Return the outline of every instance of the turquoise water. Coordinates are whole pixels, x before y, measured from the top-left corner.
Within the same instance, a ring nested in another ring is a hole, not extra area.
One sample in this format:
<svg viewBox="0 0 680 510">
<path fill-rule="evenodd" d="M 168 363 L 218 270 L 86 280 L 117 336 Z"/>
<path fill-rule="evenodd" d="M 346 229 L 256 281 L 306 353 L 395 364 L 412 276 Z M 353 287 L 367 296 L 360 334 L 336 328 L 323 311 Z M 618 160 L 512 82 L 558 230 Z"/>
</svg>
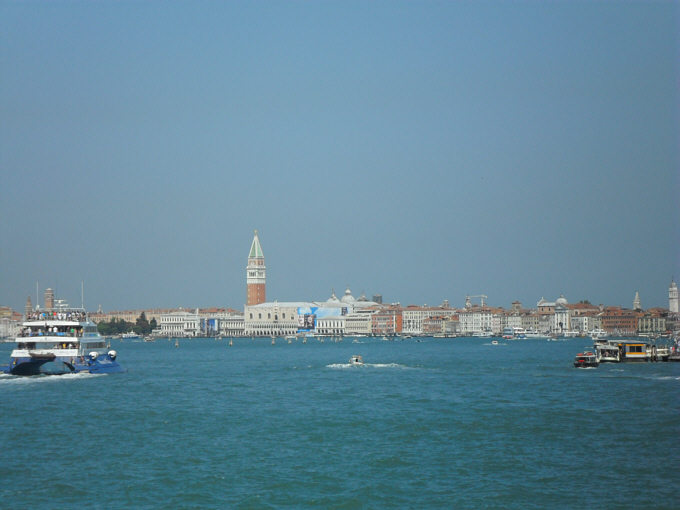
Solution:
<svg viewBox="0 0 680 510">
<path fill-rule="evenodd" d="M 274 347 L 269 339 L 237 339 L 231 348 L 226 340 L 181 340 L 179 349 L 165 339 L 152 343 L 113 343 L 119 362 L 130 370 L 126 374 L 19 378 L 0 375 L 1 426 L 0 507 L 11 509 L 91 508 L 96 509 L 330 508 L 337 509 L 450 508 L 677 508 L 680 492 L 677 473 L 680 462 L 680 363 L 602 365 L 596 369 L 574 369 L 573 356 L 591 343 L 586 338 L 557 342 L 530 340 L 491 345 L 488 339 L 427 339 L 390 342 L 367 338 L 364 343 L 300 341 L 289 344 L 280 337 Z M 8 362 L 11 344 L 0 344 L 1 363 Z M 365 366 L 348 366 L 352 354 L 362 354 Z"/>
</svg>

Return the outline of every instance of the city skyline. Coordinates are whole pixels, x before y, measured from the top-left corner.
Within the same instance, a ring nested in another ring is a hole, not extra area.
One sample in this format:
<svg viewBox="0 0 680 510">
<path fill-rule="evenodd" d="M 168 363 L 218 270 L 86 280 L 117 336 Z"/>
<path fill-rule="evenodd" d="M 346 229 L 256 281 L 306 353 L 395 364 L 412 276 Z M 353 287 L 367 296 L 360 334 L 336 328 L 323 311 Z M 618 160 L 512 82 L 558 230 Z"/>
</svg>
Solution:
<svg viewBox="0 0 680 510">
<path fill-rule="evenodd" d="M 324 303 L 327 299 L 306 299 L 302 298 L 287 300 L 280 300 L 266 301 L 266 293 L 265 258 L 256 229 L 249 253 L 246 271 L 246 286 L 247 302 L 244 307 L 262 303 L 285 302 L 311 302 Z M 486 307 L 512 310 L 518 302 L 522 309 L 528 309 L 540 308 L 541 304 L 551 300 L 542 296 L 535 306 L 516 300 L 506 307 L 498 304 L 490 304 L 486 294 L 473 295 L 466 294 L 464 305 L 458 306 L 446 297 L 441 304 L 432 304 L 402 303 L 398 301 L 390 302 L 404 307 L 412 306 L 423 307 L 441 307 L 446 305 L 453 309 L 464 309 L 472 307 Z M 639 292 L 635 293 L 632 307 L 620 304 L 600 303 L 583 300 L 578 301 L 601 307 L 619 307 L 632 310 L 660 308 L 668 309 L 672 313 L 677 313 L 677 286 L 673 277 L 668 290 L 668 306 L 643 306 Z M 43 307 L 47 309 L 53 309 L 55 300 L 66 301 L 52 288 L 48 286 L 43 295 Z M 35 305 L 40 306 L 40 295 L 39 284 L 36 283 Z M 349 285 L 345 289 L 344 295 L 355 299 Z M 556 301 L 569 302 L 561 293 L 559 298 L 552 298 Z M 330 299 L 338 299 L 334 287 L 331 291 Z M 84 282 L 82 282 L 80 294 L 82 301 L 84 294 Z M 29 294 L 26 303 L 26 307 L 32 304 L 32 299 Z M 360 296 L 370 301 L 365 292 L 361 291 Z M 381 293 L 373 293 L 373 297 L 379 294 L 381 305 L 383 297 Z M 235 307 L 219 307 L 217 308 L 239 310 Z M 143 307 L 138 310 L 150 310 L 155 307 Z M 118 311 L 134 309 L 128 308 L 118 308 Z M 671 304 L 671 299 L 675 299 L 675 304 Z M 216 308 L 212 306 L 198 308 Z M 175 309 L 186 308 L 179 306 Z M 185 309 L 192 309 L 191 305 Z M 251 272 L 255 269 L 260 272 Z M 105 310 L 109 312 L 116 310 Z"/>
<path fill-rule="evenodd" d="M 667 307 L 669 282 L 680 277 L 680 180 L 677 3 L 533 2 L 442 3 L 438 2 L 242 3 L 41 2 L 0 4 L 0 163 L 4 177 L 0 195 L 0 304 L 21 311 L 38 284 L 79 305 L 82 281 L 88 310 L 221 306 L 241 310 L 246 301 L 245 267 L 253 230 L 259 230 L 267 260 L 267 300 L 323 300 L 349 286 L 355 295 L 381 293 L 389 303 L 463 306 L 466 295 L 486 294 L 491 305 L 508 307 L 515 299 L 531 307 L 543 297 L 630 307 L 638 292 L 644 308 Z"/>
</svg>

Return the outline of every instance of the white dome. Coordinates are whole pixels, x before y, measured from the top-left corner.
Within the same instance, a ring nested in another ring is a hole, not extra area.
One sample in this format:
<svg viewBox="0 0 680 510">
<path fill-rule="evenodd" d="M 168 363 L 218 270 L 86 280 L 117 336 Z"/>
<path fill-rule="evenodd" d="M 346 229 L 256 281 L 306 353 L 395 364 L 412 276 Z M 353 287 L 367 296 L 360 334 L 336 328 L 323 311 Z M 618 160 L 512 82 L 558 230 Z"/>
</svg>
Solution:
<svg viewBox="0 0 680 510">
<path fill-rule="evenodd" d="M 353 297 L 349 288 L 350 287 L 348 287 L 342 299 L 341 300 L 342 303 L 351 304 L 355 302 L 356 301 L 354 297 Z"/>
<path fill-rule="evenodd" d="M 558 300 L 557 298 L 556 304 L 568 305 L 568 301 L 567 301 L 562 294 Z"/>
<path fill-rule="evenodd" d="M 340 301 L 335 294 L 334 289 L 332 292 L 332 296 L 327 301 L 327 303 L 340 303 Z"/>
</svg>

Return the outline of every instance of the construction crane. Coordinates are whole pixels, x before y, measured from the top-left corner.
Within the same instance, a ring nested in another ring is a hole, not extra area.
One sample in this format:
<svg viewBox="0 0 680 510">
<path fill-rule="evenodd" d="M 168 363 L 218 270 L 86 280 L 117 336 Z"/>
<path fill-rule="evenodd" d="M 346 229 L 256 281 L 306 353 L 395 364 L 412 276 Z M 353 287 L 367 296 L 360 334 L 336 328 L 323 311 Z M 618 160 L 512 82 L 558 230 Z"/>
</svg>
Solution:
<svg viewBox="0 0 680 510">
<path fill-rule="evenodd" d="M 469 296 L 471 295 L 466 295 L 465 309 L 466 308 L 470 308 L 472 307 L 471 298 L 480 298 L 482 308 L 483 306 L 484 308 L 485 304 L 484 300 L 488 298 L 488 296 L 486 295 L 477 295 Z"/>
</svg>

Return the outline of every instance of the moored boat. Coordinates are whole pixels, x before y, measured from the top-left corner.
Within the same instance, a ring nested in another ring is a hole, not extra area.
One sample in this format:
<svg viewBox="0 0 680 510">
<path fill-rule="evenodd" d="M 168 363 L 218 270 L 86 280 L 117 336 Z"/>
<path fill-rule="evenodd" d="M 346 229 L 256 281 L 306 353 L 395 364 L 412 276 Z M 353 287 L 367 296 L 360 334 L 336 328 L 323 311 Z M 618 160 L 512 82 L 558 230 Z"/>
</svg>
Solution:
<svg viewBox="0 0 680 510">
<path fill-rule="evenodd" d="M 549 338 L 549 336 L 538 331 L 531 329 L 527 330 L 526 330 L 524 335 L 526 339 L 545 339 Z"/>
<path fill-rule="evenodd" d="M 15 340 L 16 346 L 11 353 L 10 364 L 2 367 L 1 371 L 12 375 L 27 376 L 46 374 L 51 375 L 85 372 L 96 374 L 118 373 L 126 370 L 116 361 L 117 355 L 116 350 L 109 350 L 107 342 L 99 333 L 95 324 L 84 309 L 72 308 L 61 302 L 57 309 L 29 314 L 23 324 L 21 331 Z"/>
<path fill-rule="evenodd" d="M 617 345 L 613 344 L 605 343 L 596 343 L 595 347 L 598 361 L 601 363 L 616 363 L 620 362 L 620 351 Z"/>
<path fill-rule="evenodd" d="M 602 339 L 607 337 L 608 333 L 604 330 L 599 328 L 597 328 L 588 332 L 588 336 L 589 336 L 594 340 Z"/>
</svg>

